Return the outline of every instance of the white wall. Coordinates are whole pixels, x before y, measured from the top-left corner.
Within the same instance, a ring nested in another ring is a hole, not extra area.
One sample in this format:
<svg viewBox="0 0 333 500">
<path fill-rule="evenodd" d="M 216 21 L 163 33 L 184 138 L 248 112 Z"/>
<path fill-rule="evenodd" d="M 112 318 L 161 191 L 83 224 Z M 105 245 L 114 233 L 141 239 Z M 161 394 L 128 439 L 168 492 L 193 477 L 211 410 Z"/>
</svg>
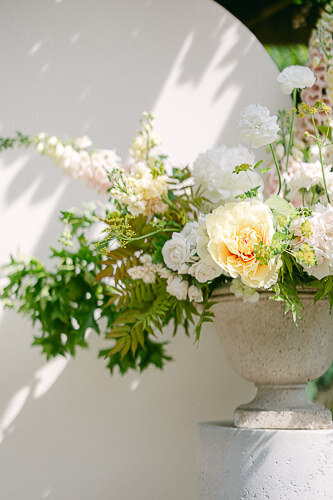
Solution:
<svg viewBox="0 0 333 500">
<path fill-rule="evenodd" d="M 278 72 L 260 44 L 236 19 L 210 0 L 2 0 L 0 23 L 0 135 L 10 135 L 18 128 L 31 134 L 43 130 L 70 137 L 88 133 L 99 147 L 116 147 L 123 155 L 135 132 L 142 110 L 153 110 L 158 114 L 157 129 L 165 139 L 165 149 L 174 161 L 192 161 L 198 153 L 221 141 L 231 144 L 238 141 L 235 129 L 241 107 L 253 101 L 267 104 L 274 110 L 283 104 L 273 77 Z M 130 500 L 193 500 L 195 495 L 196 423 L 203 420 L 231 419 L 234 407 L 252 396 L 253 388 L 233 372 L 221 349 L 213 327 L 204 329 L 199 349 L 193 346 L 193 341 L 180 332 L 169 349 L 176 360 L 162 372 L 152 368 L 142 375 L 110 376 L 96 356 L 103 341 L 93 337 L 90 351 L 83 351 L 72 361 L 58 359 L 46 364 L 36 348 L 30 348 L 32 329 L 29 323 L 12 312 L 2 312 L 0 336 L 0 498 L 7 500 L 34 500 L 42 498 L 62 500 Z M 0 155 L 0 195 L 1 262 L 19 248 L 40 258 L 47 258 L 49 245 L 57 243 L 60 227 L 57 218 L 58 210 L 92 199 L 94 194 L 78 182 L 67 178 L 47 160 L 31 152 L 16 151 Z"/>
</svg>

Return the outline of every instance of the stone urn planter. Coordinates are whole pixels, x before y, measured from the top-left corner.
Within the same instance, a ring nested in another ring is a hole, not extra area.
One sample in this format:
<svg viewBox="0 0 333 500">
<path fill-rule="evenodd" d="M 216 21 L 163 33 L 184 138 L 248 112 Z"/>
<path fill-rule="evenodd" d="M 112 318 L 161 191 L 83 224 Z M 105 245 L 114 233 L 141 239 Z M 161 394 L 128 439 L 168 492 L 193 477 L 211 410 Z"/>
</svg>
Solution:
<svg viewBox="0 0 333 500">
<path fill-rule="evenodd" d="M 302 321 L 296 327 L 290 314 L 284 315 L 284 303 L 270 300 L 270 292 L 261 292 L 258 304 L 243 303 L 242 299 L 237 299 L 230 291 L 218 290 L 214 295 L 215 327 L 222 342 L 224 351 L 238 374 L 247 380 L 254 382 L 257 388 L 257 394 L 254 400 L 237 408 L 234 415 L 235 427 L 248 428 L 281 429 L 317 429 L 332 428 L 332 416 L 330 411 L 323 406 L 314 403 L 306 396 L 306 386 L 309 381 L 318 378 L 328 369 L 333 359 L 333 315 L 329 315 L 329 305 L 327 300 L 313 304 L 313 292 L 301 291 L 300 296 L 305 308 Z"/>
</svg>

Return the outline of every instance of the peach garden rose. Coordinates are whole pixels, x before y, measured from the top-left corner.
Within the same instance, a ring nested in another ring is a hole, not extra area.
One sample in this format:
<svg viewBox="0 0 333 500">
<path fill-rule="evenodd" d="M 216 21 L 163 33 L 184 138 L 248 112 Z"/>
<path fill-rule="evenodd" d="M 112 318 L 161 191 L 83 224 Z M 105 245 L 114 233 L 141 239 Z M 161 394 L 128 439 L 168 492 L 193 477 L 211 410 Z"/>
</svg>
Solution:
<svg viewBox="0 0 333 500">
<path fill-rule="evenodd" d="M 269 288 L 277 281 L 280 262 L 273 258 L 267 265 L 259 265 L 254 252 L 255 246 L 261 242 L 265 246 L 270 246 L 274 234 L 273 215 L 268 206 L 258 201 L 245 201 L 236 203 L 228 203 L 224 206 L 219 207 L 206 217 L 207 232 L 209 237 L 208 250 L 211 256 L 218 266 L 220 266 L 224 273 L 234 278 L 240 277 L 243 283 L 253 288 Z"/>
</svg>

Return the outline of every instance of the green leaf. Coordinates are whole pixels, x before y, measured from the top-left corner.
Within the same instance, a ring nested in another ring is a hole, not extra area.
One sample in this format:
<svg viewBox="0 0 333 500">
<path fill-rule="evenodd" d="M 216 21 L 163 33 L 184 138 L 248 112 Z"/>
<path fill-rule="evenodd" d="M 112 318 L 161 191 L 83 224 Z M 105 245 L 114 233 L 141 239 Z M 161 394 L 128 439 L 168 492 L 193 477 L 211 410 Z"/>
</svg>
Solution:
<svg viewBox="0 0 333 500">
<path fill-rule="evenodd" d="M 291 216 L 291 217 L 296 215 L 297 211 L 295 207 L 288 202 L 282 198 L 278 196 L 274 195 L 266 200 L 265 203 L 271 210 L 276 212 L 278 214 L 283 215 L 288 217 Z"/>
</svg>

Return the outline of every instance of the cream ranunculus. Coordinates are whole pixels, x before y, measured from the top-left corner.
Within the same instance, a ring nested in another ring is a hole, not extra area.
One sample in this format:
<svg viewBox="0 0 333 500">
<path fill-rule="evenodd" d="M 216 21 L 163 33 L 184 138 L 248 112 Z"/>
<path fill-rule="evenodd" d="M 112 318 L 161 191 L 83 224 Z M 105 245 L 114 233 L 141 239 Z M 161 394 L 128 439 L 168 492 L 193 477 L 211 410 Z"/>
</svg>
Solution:
<svg viewBox="0 0 333 500">
<path fill-rule="evenodd" d="M 243 141 L 250 144 L 252 148 L 259 148 L 272 143 L 278 138 L 279 127 L 277 123 L 277 116 L 270 116 L 270 112 L 268 108 L 259 104 L 250 104 L 242 112 L 238 127 L 239 134 Z"/>
<path fill-rule="evenodd" d="M 266 265 L 260 265 L 254 254 L 254 247 L 261 242 L 265 246 L 270 245 L 274 233 L 273 216 L 268 206 L 258 201 L 246 201 L 237 203 L 229 203 L 216 209 L 210 214 L 206 216 L 206 224 L 209 241 L 207 248 L 214 261 L 220 266 L 222 270 L 233 278 L 240 277 L 243 283 L 253 288 L 270 288 L 277 280 L 280 262 L 273 259 Z"/>
<path fill-rule="evenodd" d="M 316 79 L 311 69 L 306 66 L 294 65 L 286 68 L 278 75 L 277 80 L 283 93 L 287 94 L 291 94 L 294 89 L 303 89 L 306 87 L 312 87 L 314 84 Z"/>
</svg>

